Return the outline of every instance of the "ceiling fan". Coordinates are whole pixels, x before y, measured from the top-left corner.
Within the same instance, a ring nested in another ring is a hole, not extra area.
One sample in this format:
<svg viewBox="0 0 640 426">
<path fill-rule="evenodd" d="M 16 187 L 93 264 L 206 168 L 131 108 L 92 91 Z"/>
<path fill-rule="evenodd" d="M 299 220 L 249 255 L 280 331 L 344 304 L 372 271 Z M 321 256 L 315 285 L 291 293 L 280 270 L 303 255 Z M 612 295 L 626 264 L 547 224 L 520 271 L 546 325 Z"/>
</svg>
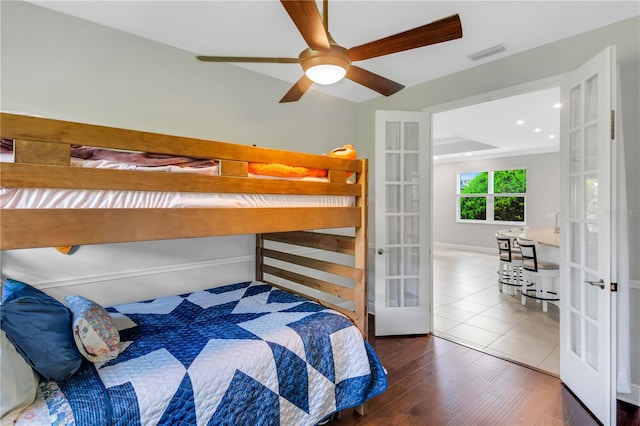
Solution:
<svg viewBox="0 0 640 426">
<path fill-rule="evenodd" d="M 459 15 L 453 15 L 431 23 L 368 43 L 347 49 L 337 44 L 328 32 L 328 0 L 323 0 L 323 19 L 314 1 L 302 0 L 281 0 L 282 4 L 303 37 L 309 47 L 301 52 L 298 58 L 205 56 L 196 56 L 200 61 L 209 62 L 293 63 L 300 63 L 305 73 L 283 97 L 279 103 L 298 101 L 314 82 L 321 84 L 333 84 L 344 77 L 388 97 L 404 88 L 403 85 L 354 65 L 353 62 L 359 61 L 461 38 L 462 28 Z"/>
</svg>

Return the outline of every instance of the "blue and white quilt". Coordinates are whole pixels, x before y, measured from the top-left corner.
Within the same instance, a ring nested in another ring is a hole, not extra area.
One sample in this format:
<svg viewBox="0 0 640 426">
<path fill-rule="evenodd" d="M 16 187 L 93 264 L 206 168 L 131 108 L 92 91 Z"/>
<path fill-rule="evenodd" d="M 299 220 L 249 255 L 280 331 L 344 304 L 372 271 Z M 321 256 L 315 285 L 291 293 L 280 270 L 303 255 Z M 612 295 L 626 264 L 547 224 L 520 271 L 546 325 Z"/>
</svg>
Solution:
<svg viewBox="0 0 640 426">
<path fill-rule="evenodd" d="M 70 421 L 68 411 L 59 407 L 68 406 L 76 425 L 314 425 L 333 412 L 358 405 L 384 391 L 387 386 L 385 373 L 375 353 L 351 321 L 341 314 L 303 298 L 258 282 L 247 282 L 192 293 L 107 308 L 118 325 L 124 349 L 116 359 L 103 364 L 85 363 L 79 373 L 68 380 L 43 384 L 51 421 Z"/>
</svg>

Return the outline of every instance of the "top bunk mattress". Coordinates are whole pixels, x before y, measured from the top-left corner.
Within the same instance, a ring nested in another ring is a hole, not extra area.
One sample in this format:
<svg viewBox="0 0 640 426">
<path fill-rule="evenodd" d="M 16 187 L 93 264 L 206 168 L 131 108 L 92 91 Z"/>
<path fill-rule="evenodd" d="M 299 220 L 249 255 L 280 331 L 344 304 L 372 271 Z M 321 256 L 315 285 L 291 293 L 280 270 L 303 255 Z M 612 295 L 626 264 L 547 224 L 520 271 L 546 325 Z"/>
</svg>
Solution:
<svg viewBox="0 0 640 426">
<path fill-rule="evenodd" d="M 7 209 L 99 208 L 103 209 L 126 208 L 244 208 L 279 207 L 285 208 L 300 207 L 350 207 L 355 205 L 355 196 L 275 194 L 212 193 L 140 191 L 68 189 L 27 188 L 2 188 L 0 190 L 0 208 Z M 153 173 L 183 173 L 219 176 L 219 165 L 206 167 L 181 167 L 173 165 L 153 166 L 144 166 L 108 160 L 86 160 L 72 157 L 71 165 L 76 167 L 143 171 Z M 314 182 L 327 182 L 326 178 L 305 177 L 301 178 L 285 178 L 292 180 Z M 13 153 L 2 153 L 0 157 L 0 162 L 4 163 L 13 162 Z M 268 178 L 262 176 L 250 175 L 250 178 Z"/>
</svg>

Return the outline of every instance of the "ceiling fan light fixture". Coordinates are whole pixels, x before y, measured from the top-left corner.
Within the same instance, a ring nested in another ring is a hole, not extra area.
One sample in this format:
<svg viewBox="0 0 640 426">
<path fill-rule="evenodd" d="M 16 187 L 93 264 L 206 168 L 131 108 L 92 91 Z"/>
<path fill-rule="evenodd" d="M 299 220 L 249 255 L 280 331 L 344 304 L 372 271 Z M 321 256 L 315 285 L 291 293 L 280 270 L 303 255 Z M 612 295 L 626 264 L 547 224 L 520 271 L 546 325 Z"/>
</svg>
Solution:
<svg viewBox="0 0 640 426">
<path fill-rule="evenodd" d="M 341 80 L 346 74 L 346 69 L 338 65 L 326 64 L 322 64 L 309 67 L 305 72 L 305 73 L 309 79 L 318 84 L 327 85 L 333 84 Z"/>
<path fill-rule="evenodd" d="M 344 78 L 351 63 L 347 50 L 337 45 L 331 45 L 330 51 L 319 51 L 311 49 L 307 49 L 301 53 L 299 59 L 306 76 L 314 82 L 320 84 L 327 85 L 335 83 Z"/>
</svg>

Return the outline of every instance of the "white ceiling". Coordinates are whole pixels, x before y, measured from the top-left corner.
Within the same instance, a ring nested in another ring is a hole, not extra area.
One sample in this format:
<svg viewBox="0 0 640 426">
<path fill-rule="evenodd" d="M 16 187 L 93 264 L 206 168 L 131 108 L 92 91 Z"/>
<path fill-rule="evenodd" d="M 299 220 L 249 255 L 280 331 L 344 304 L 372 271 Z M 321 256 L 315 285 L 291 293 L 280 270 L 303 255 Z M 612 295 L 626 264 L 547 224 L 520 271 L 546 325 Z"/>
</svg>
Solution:
<svg viewBox="0 0 640 426">
<path fill-rule="evenodd" d="M 445 75 L 526 50 L 640 14 L 639 1 L 407 1 L 329 0 L 329 32 L 342 47 L 349 48 L 423 25 L 456 13 L 460 15 L 464 38 L 359 62 L 357 65 L 409 87 Z M 252 1 L 159 1 L 155 0 L 129 1 L 52 1 L 29 2 L 191 52 L 195 55 L 297 57 L 307 46 L 279 1 L 272 0 Z M 357 103 L 380 95 L 347 79 L 331 86 L 314 85 L 316 89 Z M 298 64 L 243 64 L 241 66 L 293 83 L 301 77 L 303 71 Z M 469 60 L 468 55 L 502 43 L 507 51 L 478 61 Z M 203 67 L 216 65 L 202 62 Z"/>
<path fill-rule="evenodd" d="M 329 32 L 339 44 L 347 48 L 372 41 L 429 23 L 456 13 L 460 15 L 464 38 L 359 62 L 359 66 L 410 87 L 452 73 L 622 20 L 640 14 L 640 4 L 637 0 L 621 1 L 427 1 L 329 0 Z M 161 1 L 153 0 L 131 1 L 40 1 L 32 3 L 187 51 L 195 55 L 296 57 L 307 45 L 278 0 L 249 1 Z M 436 150 L 473 150 L 476 156 L 513 155 L 517 152 L 543 152 L 557 149 L 557 138 L 551 141 L 547 135 L 558 132 L 558 114 L 545 110 L 558 99 L 557 93 L 544 92 L 479 105 L 436 115 Z M 331 86 L 314 85 L 310 90 L 316 90 L 355 102 L 362 102 L 381 95 L 345 79 Z M 236 64 L 242 67 L 293 83 L 301 77 L 303 71 L 298 64 Z M 469 59 L 468 55 L 499 44 L 505 45 L 506 51 L 476 61 Z M 481 153 L 478 143 L 498 147 Z M 451 161 L 454 155 L 439 155 L 441 161 Z M 522 126 L 514 126 L 518 117 L 528 121 Z M 541 133 L 534 133 L 529 126 L 541 127 Z M 202 62 L 203 67 L 217 65 Z"/>
<path fill-rule="evenodd" d="M 434 162 L 438 163 L 456 161 L 559 151 L 560 109 L 560 89 L 556 87 L 499 99 L 439 113 L 433 115 L 434 141 Z"/>
</svg>

